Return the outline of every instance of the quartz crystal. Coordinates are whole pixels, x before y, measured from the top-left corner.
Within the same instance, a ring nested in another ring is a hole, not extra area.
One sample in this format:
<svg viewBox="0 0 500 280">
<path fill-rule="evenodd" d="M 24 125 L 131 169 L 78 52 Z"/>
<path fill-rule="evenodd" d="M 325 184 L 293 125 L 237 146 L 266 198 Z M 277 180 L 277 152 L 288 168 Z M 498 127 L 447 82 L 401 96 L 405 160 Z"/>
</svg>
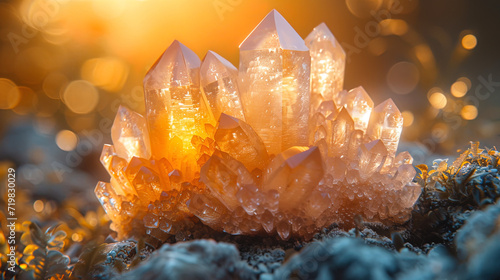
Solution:
<svg viewBox="0 0 500 280">
<path fill-rule="evenodd" d="M 147 111 L 146 116 L 150 131 L 155 131 L 151 135 L 151 144 L 153 157 L 157 159 L 166 158 L 173 162 L 183 162 L 184 167 L 182 171 L 191 174 L 195 168 L 191 163 L 193 162 L 194 149 L 190 142 L 193 135 L 206 136 L 204 127 L 204 123 L 214 123 L 213 116 L 204 93 L 200 89 L 200 80 L 199 73 L 201 61 L 196 54 L 178 41 L 174 41 L 149 70 L 144 80 L 145 98 Z"/>
<path fill-rule="evenodd" d="M 217 120 L 220 116 L 222 112 L 238 118 L 244 120 L 243 111 L 238 88 L 238 69 L 232 64 L 224 58 L 212 51 L 208 51 L 201 65 L 200 71 L 201 87 L 207 98 L 214 116 Z"/>
<path fill-rule="evenodd" d="M 189 235 L 193 226 L 200 222 L 214 229 L 232 234 L 271 234 L 283 239 L 309 239 L 322 228 L 335 223 L 344 228 L 352 228 L 359 217 L 367 222 L 393 225 L 407 221 L 421 190 L 413 181 L 415 172 L 409 152 L 396 153 L 402 127 L 401 114 L 391 98 L 375 107 L 367 92 L 361 86 L 348 91 L 341 89 L 346 55 L 324 23 L 316 27 L 304 42 L 279 13 L 273 10 L 240 45 L 240 72 L 229 62 L 210 50 L 201 63 L 193 52 L 175 40 L 145 76 L 146 118 L 124 106 L 119 108 L 112 130 L 113 145 L 104 145 L 101 162 L 110 175 L 110 183 L 98 182 L 95 192 L 120 238 L 143 238 L 153 246 Z"/>
<path fill-rule="evenodd" d="M 240 45 L 240 65 L 239 74 L 241 81 L 241 94 L 246 120 L 263 140 L 270 154 L 277 154 L 281 151 L 295 145 L 306 145 L 310 97 L 310 70 L 311 60 L 309 50 L 302 39 L 290 25 L 277 11 L 273 9 Z"/>
<path fill-rule="evenodd" d="M 115 143 L 114 147 L 118 155 L 124 159 L 129 160 L 133 157 L 136 157 L 148 159 L 151 157 L 151 151 L 149 135 L 145 118 L 141 115 L 128 109 L 124 106 L 120 106 L 111 130 L 113 143 Z"/>
<path fill-rule="evenodd" d="M 312 110 L 316 109 L 322 101 L 332 101 L 339 105 L 341 101 L 341 92 L 343 88 L 346 55 L 340 44 L 328 28 L 325 23 L 321 23 L 309 34 L 305 40 L 306 45 L 310 49 L 311 59 L 311 98 Z"/>
</svg>

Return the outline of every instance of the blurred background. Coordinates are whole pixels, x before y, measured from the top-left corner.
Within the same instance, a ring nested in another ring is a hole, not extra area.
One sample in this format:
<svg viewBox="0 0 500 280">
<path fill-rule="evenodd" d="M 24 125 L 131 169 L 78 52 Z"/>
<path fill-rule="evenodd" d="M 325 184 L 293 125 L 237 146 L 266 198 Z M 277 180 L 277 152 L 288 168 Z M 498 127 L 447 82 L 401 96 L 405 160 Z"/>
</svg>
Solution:
<svg viewBox="0 0 500 280">
<path fill-rule="evenodd" d="M 481 147 L 498 145 L 500 138 L 500 56 L 499 51 L 500 1 L 446 0 L 315 0 L 272 1 L 256 0 L 34 0 L 3 1 L 0 7 L 0 178 L 9 166 L 16 167 L 20 189 L 17 205 L 26 205 L 19 214 L 42 220 L 63 215 L 64 209 L 72 208 L 87 215 L 90 225 L 97 225 L 99 215 L 93 190 L 97 180 L 107 180 L 107 176 L 98 162 L 103 143 L 110 143 L 110 128 L 119 105 L 125 105 L 139 112 L 144 113 L 142 80 L 148 69 L 175 38 L 203 57 L 208 50 L 215 51 L 238 66 L 238 46 L 271 9 L 276 8 L 304 39 L 315 26 L 324 21 L 347 52 L 345 89 L 363 85 L 376 104 L 392 97 L 404 115 L 403 147 L 410 149 L 417 163 L 428 162 L 429 158 L 446 157 L 465 147 L 471 141 L 481 141 Z M 88 237 L 82 232 L 70 236 L 75 243 Z"/>
</svg>

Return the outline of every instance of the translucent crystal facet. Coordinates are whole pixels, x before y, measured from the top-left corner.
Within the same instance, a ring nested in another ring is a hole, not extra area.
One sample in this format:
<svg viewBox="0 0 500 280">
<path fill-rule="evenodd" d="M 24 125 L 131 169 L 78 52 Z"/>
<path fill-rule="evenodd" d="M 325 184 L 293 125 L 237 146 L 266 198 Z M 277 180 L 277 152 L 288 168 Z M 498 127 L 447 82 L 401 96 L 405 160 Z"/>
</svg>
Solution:
<svg viewBox="0 0 500 280">
<path fill-rule="evenodd" d="M 222 114 L 219 120 L 216 132 L 214 138 L 220 149 L 240 161 L 250 170 L 261 167 L 266 165 L 268 161 L 268 156 L 265 145 L 255 131 L 245 122 L 225 114 Z"/>
<path fill-rule="evenodd" d="M 119 239 L 138 237 L 155 246 L 171 239 L 184 240 L 199 222 L 219 231 L 235 234 L 271 234 L 283 239 L 310 239 L 321 229 L 334 223 L 346 229 L 354 228 L 360 216 L 364 221 L 392 225 L 406 222 L 421 191 L 419 186 L 411 181 L 416 173 L 411 155 L 406 151 L 395 155 L 402 127 L 401 114 L 392 100 L 385 101 L 373 109 L 373 101 L 361 86 L 348 92 L 342 89 L 345 54 L 324 23 L 316 27 L 306 40 L 308 46 L 278 12 L 272 10 L 240 46 L 240 71 L 215 52 L 208 52 L 202 63 L 194 53 L 176 40 L 155 63 L 145 78 L 146 118 L 124 107 L 119 109 L 112 131 L 113 145 L 104 145 L 100 160 L 110 175 L 110 183 L 99 182 L 94 191 L 110 219 Z"/>
<path fill-rule="evenodd" d="M 325 24 L 321 23 L 309 34 L 305 40 L 306 45 L 310 49 L 311 59 L 311 103 L 319 105 L 322 100 L 328 101 L 332 100 L 337 104 L 341 103 L 340 93 L 343 88 L 346 55 L 340 44 Z"/>
<path fill-rule="evenodd" d="M 149 135 L 145 118 L 141 115 L 123 106 L 120 106 L 115 119 L 111 130 L 113 143 L 117 154 L 121 157 L 129 160 L 134 156 L 147 159 L 151 158 L 151 151 Z"/>
<path fill-rule="evenodd" d="M 342 100 L 340 106 L 345 107 L 355 123 L 355 129 L 366 131 L 370 117 L 374 104 L 372 100 L 364 89 L 364 88 L 360 86 L 355 88 L 351 90 L 346 94 L 342 96 Z"/>
<path fill-rule="evenodd" d="M 228 61 L 216 53 L 211 51 L 208 51 L 201 65 L 200 71 L 201 87 L 205 94 L 215 119 L 218 119 L 221 113 L 224 113 L 235 117 L 244 121 L 243 111 L 238 86 L 238 69 L 235 67 Z"/>
<path fill-rule="evenodd" d="M 276 154 L 294 145 L 306 145 L 308 138 L 307 128 L 308 123 L 310 96 L 309 92 L 310 60 L 309 51 L 304 42 L 289 24 L 277 11 L 273 10 L 266 17 L 252 32 L 240 46 L 240 66 L 239 73 L 241 84 L 241 96 L 245 111 L 246 120 L 263 140 L 270 154 Z"/>
<path fill-rule="evenodd" d="M 391 99 L 388 99 L 375 107 L 372 112 L 366 135 L 371 139 L 381 139 L 387 148 L 390 155 L 395 155 L 398 145 L 403 126 L 403 119 L 401 114 L 397 107 Z"/>
<path fill-rule="evenodd" d="M 290 209 L 294 207 L 306 196 L 310 194 L 320 181 L 324 174 L 322 163 L 321 155 L 317 147 L 308 148 L 295 146 L 288 149 L 276 156 L 270 164 L 263 177 L 263 190 L 277 190 L 280 195 L 280 209 Z"/>
</svg>

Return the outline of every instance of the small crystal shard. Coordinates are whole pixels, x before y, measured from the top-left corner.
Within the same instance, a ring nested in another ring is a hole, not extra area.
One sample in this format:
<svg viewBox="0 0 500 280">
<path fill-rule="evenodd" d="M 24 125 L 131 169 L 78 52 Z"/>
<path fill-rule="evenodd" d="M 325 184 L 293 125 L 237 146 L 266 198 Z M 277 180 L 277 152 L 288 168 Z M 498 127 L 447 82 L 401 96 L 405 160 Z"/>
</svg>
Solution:
<svg viewBox="0 0 500 280">
<path fill-rule="evenodd" d="M 210 158 L 201 170 L 200 177 L 201 181 L 205 183 L 210 188 L 212 192 L 228 209 L 233 210 L 237 208 L 238 204 L 236 196 L 237 193 L 243 186 L 255 184 L 253 177 L 243 164 L 225 153 L 221 153 L 222 158 L 215 155 Z"/>
<path fill-rule="evenodd" d="M 151 152 L 149 134 L 145 118 L 141 115 L 123 106 L 120 106 L 115 119 L 111 130 L 113 143 L 117 154 L 128 161 L 133 157 L 140 157 L 148 160 L 151 156 Z"/>
<path fill-rule="evenodd" d="M 142 203 L 146 206 L 159 197 L 162 191 L 162 187 L 159 175 L 154 171 L 146 167 L 142 167 L 138 172 L 135 177 L 133 181 L 133 185 L 135 186 L 138 196 Z"/>
<path fill-rule="evenodd" d="M 280 195 L 280 209 L 289 209 L 296 206 L 306 196 L 310 194 L 320 181 L 324 174 L 321 155 L 317 147 L 308 148 L 295 146 L 286 150 L 280 154 L 276 156 L 270 164 L 264 175 L 263 182 L 263 190 L 277 190 Z"/>
<path fill-rule="evenodd" d="M 339 157 L 346 154 L 348 148 L 348 144 L 349 138 L 352 132 L 355 128 L 354 126 L 355 124 L 353 120 L 347 110 L 348 109 L 343 108 L 334 120 L 328 120 L 329 123 L 328 128 L 327 139 L 329 150 L 329 156 L 334 156 Z"/>
<path fill-rule="evenodd" d="M 221 113 L 224 113 L 242 120 L 244 120 L 243 110 L 238 87 L 238 70 L 227 60 L 216 53 L 211 51 L 208 51 L 201 65 L 200 71 L 201 87 L 206 96 L 215 119 L 218 119 Z"/>
<path fill-rule="evenodd" d="M 340 104 L 338 105 L 345 107 L 350 115 L 354 121 L 355 125 L 355 129 L 366 131 L 374 103 L 367 93 L 364 88 L 360 86 L 351 90 L 344 95 Z"/>
<path fill-rule="evenodd" d="M 113 189 L 110 183 L 98 182 L 98 183 L 94 191 L 100 203 L 106 212 L 113 221 L 119 221 L 119 215 L 121 208 L 120 206 L 122 201 Z"/>
<path fill-rule="evenodd" d="M 395 155 L 399 141 L 403 126 L 403 119 L 401 114 L 397 107 L 391 99 L 388 99 L 377 106 L 373 109 L 367 131 L 366 135 L 371 139 L 381 139 L 387 148 L 390 155 Z"/>
<path fill-rule="evenodd" d="M 222 113 L 220 118 L 214 138 L 220 149 L 240 161 L 250 170 L 266 165 L 268 161 L 268 155 L 263 142 L 257 134 L 248 124 L 243 121 Z"/>
<path fill-rule="evenodd" d="M 359 165 L 359 170 L 362 177 L 366 178 L 370 176 L 378 169 L 382 167 L 386 159 L 387 155 L 387 150 L 382 141 L 380 140 L 375 140 L 371 142 L 360 146 Z"/>
<path fill-rule="evenodd" d="M 274 9 L 262 21 L 243 42 L 240 46 L 240 64 L 239 75 L 241 82 L 241 97 L 245 111 L 246 120 L 263 140 L 270 154 L 278 154 L 283 150 L 295 145 L 307 145 L 308 139 L 309 95 L 310 58 L 309 51 L 301 38 L 285 19 Z"/>
</svg>

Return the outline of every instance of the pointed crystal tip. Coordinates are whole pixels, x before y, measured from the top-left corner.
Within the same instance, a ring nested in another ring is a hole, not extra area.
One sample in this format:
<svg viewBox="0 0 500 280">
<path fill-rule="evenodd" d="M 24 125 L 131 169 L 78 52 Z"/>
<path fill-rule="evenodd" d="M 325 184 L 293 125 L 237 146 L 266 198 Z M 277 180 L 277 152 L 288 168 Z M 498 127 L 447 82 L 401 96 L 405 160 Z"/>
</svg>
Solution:
<svg viewBox="0 0 500 280">
<path fill-rule="evenodd" d="M 286 20 L 282 15 L 275 10 L 272 10 L 247 37 L 240 45 L 240 50 L 251 50 L 275 48 L 279 48 L 288 50 L 303 51 L 307 51 L 309 50 L 300 36 Z"/>
<path fill-rule="evenodd" d="M 191 50 L 177 40 L 175 40 L 156 61 L 148 71 L 144 79 L 145 87 L 163 87 L 167 84 L 172 84 L 175 86 L 181 86 L 188 85 L 191 83 L 197 83 L 198 78 L 193 76 L 190 70 L 193 69 L 199 68 L 201 64 L 199 57 Z"/>
<path fill-rule="evenodd" d="M 209 50 L 203 59 L 200 69 L 201 82 L 202 86 L 204 86 L 219 80 L 221 80 L 225 77 L 233 75 L 236 76 L 238 70 L 233 64 L 223 57 L 218 54 L 214 52 Z"/>
</svg>

